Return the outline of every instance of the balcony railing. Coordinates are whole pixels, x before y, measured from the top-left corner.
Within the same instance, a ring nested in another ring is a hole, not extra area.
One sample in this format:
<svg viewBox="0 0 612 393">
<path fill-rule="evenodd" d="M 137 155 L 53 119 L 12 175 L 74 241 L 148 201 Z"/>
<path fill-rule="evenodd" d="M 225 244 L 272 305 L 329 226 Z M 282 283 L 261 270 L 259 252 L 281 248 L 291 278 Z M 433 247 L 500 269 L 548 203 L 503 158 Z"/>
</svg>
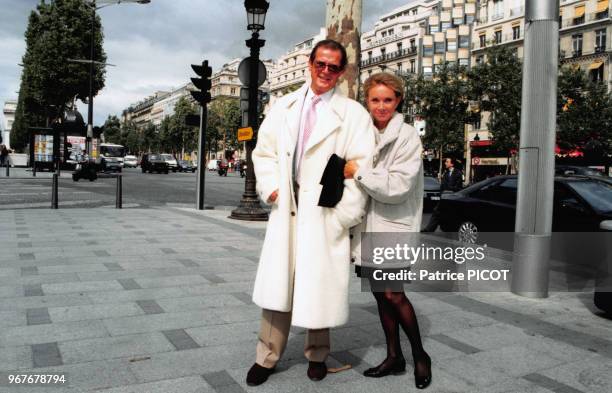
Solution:
<svg viewBox="0 0 612 393">
<path fill-rule="evenodd" d="M 506 34 L 501 36 L 501 41 L 497 43 L 494 39 L 490 40 L 487 40 L 483 46 L 480 41 L 476 42 L 474 42 L 470 45 L 473 50 L 483 49 L 489 46 L 492 46 L 499 45 L 519 40 L 523 39 L 524 38 L 520 35 L 515 38 L 514 34 Z"/>
<path fill-rule="evenodd" d="M 606 11 L 598 13 L 592 13 L 584 15 L 578 18 L 569 18 L 562 21 L 562 28 L 564 28 L 583 25 L 583 24 L 593 22 L 609 19 L 609 13 L 606 9 Z"/>
<path fill-rule="evenodd" d="M 599 46 L 594 46 L 592 51 L 586 51 L 583 49 L 576 51 L 573 50 L 569 51 L 560 50 L 559 57 L 561 61 L 568 61 L 574 59 L 578 57 L 584 57 L 598 54 L 606 52 L 612 49 Z"/>
<path fill-rule="evenodd" d="M 361 61 L 361 67 L 373 65 L 386 61 L 408 56 L 413 55 L 417 53 L 417 47 L 408 48 L 385 54 L 366 59 Z"/>
</svg>

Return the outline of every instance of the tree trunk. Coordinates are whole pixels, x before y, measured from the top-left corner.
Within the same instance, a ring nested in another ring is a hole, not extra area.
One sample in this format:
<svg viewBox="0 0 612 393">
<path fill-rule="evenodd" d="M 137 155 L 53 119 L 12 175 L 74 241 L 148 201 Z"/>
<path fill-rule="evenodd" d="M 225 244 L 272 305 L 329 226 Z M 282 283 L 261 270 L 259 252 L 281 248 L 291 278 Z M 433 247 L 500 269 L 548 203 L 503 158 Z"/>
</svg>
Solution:
<svg viewBox="0 0 612 393">
<path fill-rule="evenodd" d="M 443 166 L 443 149 L 444 145 L 440 145 L 439 154 L 438 153 L 439 159 L 439 168 L 438 177 L 440 180 L 442 176 Z"/>
<path fill-rule="evenodd" d="M 346 48 L 348 60 L 347 66 L 344 74 L 339 80 L 338 85 L 341 92 L 353 99 L 357 99 L 359 79 L 360 43 L 360 37 L 362 18 L 362 0 L 327 0 L 326 17 L 327 38 L 332 39 L 339 42 Z"/>
</svg>

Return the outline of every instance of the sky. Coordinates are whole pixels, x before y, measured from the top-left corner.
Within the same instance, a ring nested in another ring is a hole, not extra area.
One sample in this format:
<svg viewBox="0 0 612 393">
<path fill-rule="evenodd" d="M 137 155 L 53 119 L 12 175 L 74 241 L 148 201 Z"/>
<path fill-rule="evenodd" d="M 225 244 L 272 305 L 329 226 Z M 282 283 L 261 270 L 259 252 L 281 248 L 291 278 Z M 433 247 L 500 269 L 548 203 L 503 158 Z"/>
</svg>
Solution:
<svg viewBox="0 0 612 393">
<path fill-rule="evenodd" d="M 224 64 L 235 58 L 248 56 L 245 40 L 251 37 L 246 28 L 247 23 L 243 0 L 152 0 L 150 4 L 119 4 L 99 9 L 105 36 L 104 45 L 108 62 L 117 66 L 107 68 L 105 88 L 94 98 L 94 125 L 101 125 L 109 114 L 120 115 L 122 110 L 159 90 L 169 90 L 187 83 L 193 75 L 190 64 L 198 64 L 206 58 L 215 72 Z M 259 37 L 267 41 L 261 51 L 261 58 L 274 60 L 287 51 L 295 44 L 315 35 L 325 23 L 326 0 L 269 0 L 270 6 L 267 14 L 265 28 Z M 24 35 L 29 14 L 40 0 L 0 0 L 0 106 L 7 100 L 17 98 L 20 81 L 21 68 L 19 64 L 25 51 Z M 362 31 L 370 31 L 380 16 L 415 0 L 363 0 Z M 87 105 L 78 102 L 79 111 L 87 118 Z"/>
</svg>

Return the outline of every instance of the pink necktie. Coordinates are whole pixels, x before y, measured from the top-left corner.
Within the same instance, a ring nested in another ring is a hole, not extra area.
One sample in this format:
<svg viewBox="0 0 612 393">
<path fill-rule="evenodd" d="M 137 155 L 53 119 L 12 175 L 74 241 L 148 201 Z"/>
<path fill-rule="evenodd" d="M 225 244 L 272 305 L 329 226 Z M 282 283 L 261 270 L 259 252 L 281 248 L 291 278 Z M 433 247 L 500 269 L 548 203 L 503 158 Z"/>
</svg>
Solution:
<svg viewBox="0 0 612 393">
<path fill-rule="evenodd" d="M 316 105 L 320 102 L 321 98 L 320 96 L 314 95 L 305 116 L 304 127 L 302 135 L 301 148 L 299 154 L 298 175 L 299 173 L 299 167 L 301 166 L 301 162 L 303 154 L 310 136 L 314 130 L 317 118 L 316 111 Z"/>
</svg>

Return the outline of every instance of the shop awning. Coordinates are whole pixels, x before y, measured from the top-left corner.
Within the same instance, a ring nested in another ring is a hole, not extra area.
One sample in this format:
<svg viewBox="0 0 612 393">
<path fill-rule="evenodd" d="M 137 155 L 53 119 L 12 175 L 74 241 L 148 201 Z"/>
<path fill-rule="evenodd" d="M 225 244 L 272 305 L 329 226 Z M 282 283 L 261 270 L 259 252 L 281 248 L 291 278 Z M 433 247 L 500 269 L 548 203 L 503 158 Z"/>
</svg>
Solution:
<svg viewBox="0 0 612 393">
<path fill-rule="evenodd" d="M 576 7 L 575 8 L 575 13 L 574 18 L 579 18 L 583 16 L 584 16 L 585 12 L 585 5 L 581 5 Z"/>
<path fill-rule="evenodd" d="M 588 69 L 590 70 L 594 70 L 598 69 L 602 66 L 604 62 L 602 61 L 596 61 L 590 65 Z"/>
<path fill-rule="evenodd" d="M 607 0 L 599 0 L 597 4 L 596 13 L 604 12 L 604 11 L 608 10 L 609 6 L 609 1 Z"/>
</svg>

